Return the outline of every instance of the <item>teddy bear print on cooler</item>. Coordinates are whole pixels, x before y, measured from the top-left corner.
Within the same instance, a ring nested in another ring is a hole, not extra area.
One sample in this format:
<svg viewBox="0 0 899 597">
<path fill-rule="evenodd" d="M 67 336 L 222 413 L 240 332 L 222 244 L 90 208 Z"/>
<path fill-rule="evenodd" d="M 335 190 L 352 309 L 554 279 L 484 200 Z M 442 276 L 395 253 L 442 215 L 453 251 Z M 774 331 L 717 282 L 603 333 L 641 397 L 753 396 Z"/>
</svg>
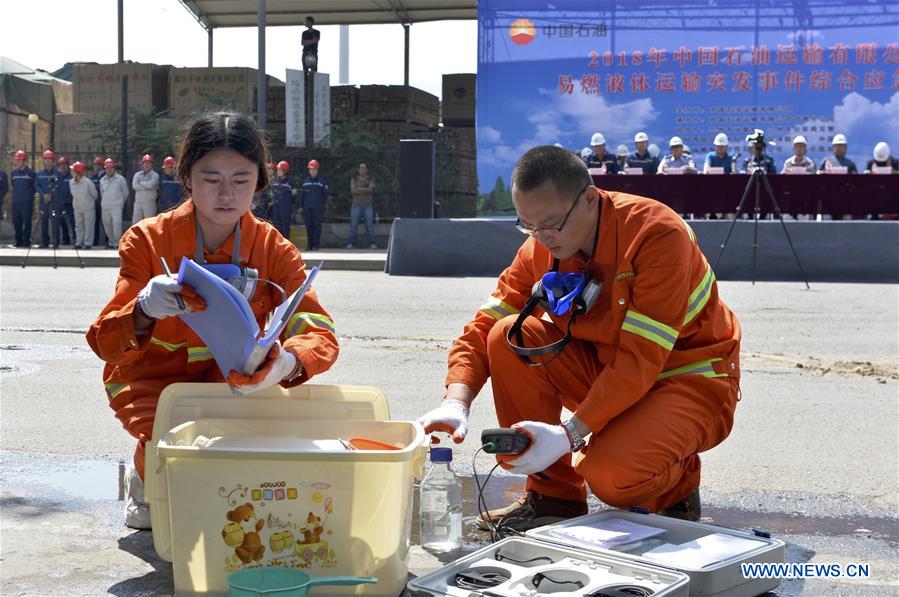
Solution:
<svg viewBox="0 0 899 597">
<path fill-rule="evenodd" d="M 223 540 L 230 546 L 235 546 L 235 555 L 244 563 L 261 560 L 265 551 L 265 547 L 262 543 L 259 533 L 265 525 L 264 520 L 257 518 L 254 507 L 251 503 L 246 503 L 225 514 L 229 522 L 222 531 Z M 237 541 L 242 530 L 243 536 L 238 545 Z"/>
</svg>

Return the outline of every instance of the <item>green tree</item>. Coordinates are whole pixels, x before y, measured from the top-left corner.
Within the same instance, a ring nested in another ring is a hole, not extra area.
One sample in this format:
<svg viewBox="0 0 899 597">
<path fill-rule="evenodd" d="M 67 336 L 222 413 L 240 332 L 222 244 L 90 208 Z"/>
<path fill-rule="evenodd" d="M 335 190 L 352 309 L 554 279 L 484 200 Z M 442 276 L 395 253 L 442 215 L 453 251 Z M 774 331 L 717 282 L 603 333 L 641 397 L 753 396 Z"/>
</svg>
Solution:
<svg viewBox="0 0 899 597">
<path fill-rule="evenodd" d="M 479 208 L 479 214 L 486 215 L 497 215 L 513 213 L 515 210 L 512 202 L 510 189 L 506 185 L 502 177 L 498 176 L 494 188 L 487 194 L 480 195 L 481 202 Z"/>
<path fill-rule="evenodd" d="M 398 180 L 395 172 L 379 163 L 378 156 L 381 149 L 381 142 L 373 133 L 362 130 L 362 125 L 366 120 L 357 116 L 349 120 L 331 123 L 329 140 L 330 148 L 329 180 L 331 184 L 331 199 L 327 205 L 325 216 L 328 221 L 349 220 L 352 199 L 350 188 L 350 180 L 357 172 L 359 162 L 365 162 L 369 167 L 370 176 L 376 181 L 375 204 L 380 217 L 385 219 L 396 215 L 397 206 Z"/>
</svg>

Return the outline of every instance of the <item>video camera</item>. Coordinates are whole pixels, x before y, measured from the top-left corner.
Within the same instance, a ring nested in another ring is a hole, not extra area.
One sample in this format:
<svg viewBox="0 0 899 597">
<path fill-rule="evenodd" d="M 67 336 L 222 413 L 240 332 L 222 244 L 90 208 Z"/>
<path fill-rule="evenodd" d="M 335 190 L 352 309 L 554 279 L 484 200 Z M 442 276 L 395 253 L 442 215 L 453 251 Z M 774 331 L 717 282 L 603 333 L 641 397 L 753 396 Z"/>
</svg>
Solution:
<svg viewBox="0 0 899 597">
<path fill-rule="evenodd" d="M 746 143 L 753 148 L 754 151 L 759 154 L 763 153 L 768 144 L 765 138 L 765 132 L 761 129 L 755 129 L 752 133 L 746 136 Z"/>
</svg>

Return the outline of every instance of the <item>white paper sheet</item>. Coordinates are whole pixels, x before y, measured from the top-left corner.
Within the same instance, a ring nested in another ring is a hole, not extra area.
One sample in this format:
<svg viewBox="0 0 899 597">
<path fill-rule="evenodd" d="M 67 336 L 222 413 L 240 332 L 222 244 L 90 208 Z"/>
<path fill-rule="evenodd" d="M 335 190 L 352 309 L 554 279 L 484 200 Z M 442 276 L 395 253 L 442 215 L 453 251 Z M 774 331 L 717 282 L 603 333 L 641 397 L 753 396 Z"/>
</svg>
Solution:
<svg viewBox="0 0 899 597">
<path fill-rule="evenodd" d="M 598 521 L 592 525 L 579 525 L 552 529 L 551 533 L 561 539 L 593 547 L 608 548 L 614 546 L 633 542 L 664 533 L 664 529 L 634 523 L 624 519 L 616 518 L 610 518 Z"/>
<path fill-rule="evenodd" d="M 683 544 L 665 544 L 644 553 L 642 557 L 680 569 L 699 569 L 720 562 L 731 559 L 764 546 L 763 542 L 722 533 L 714 533 Z"/>
</svg>

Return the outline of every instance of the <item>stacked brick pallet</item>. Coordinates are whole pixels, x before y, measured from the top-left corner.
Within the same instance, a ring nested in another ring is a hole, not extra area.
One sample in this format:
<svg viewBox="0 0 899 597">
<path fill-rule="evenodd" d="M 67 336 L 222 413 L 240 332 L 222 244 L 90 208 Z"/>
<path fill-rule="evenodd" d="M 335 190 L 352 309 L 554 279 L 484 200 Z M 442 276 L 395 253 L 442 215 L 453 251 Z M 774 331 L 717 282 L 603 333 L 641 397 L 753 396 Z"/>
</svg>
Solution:
<svg viewBox="0 0 899 597">
<path fill-rule="evenodd" d="M 351 86 L 331 87 L 331 106 L 332 122 L 347 121 L 358 115 L 364 119 L 359 129 L 370 133 L 380 142 L 381 150 L 378 158 L 382 166 L 399 173 L 399 151 L 401 139 L 430 139 L 435 141 L 437 170 L 435 184 L 437 199 L 444 205 L 443 216 L 468 217 L 475 215 L 477 185 L 475 167 L 475 144 L 473 120 L 471 126 L 455 127 L 439 127 L 440 105 L 437 97 L 412 87 L 371 85 L 358 88 Z"/>
<path fill-rule="evenodd" d="M 443 77 L 442 127 L 438 141 L 438 154 L 444 157 L 446 170 L 443 177 L 438 177 L 438 191 L 452 198 L 454 211 L 460 211 L 467 216 L 474 216 L 476 211 L 478 188 L 476 165 L 475 110 L 475 74 L 448 74 Z"/>
</svg>

